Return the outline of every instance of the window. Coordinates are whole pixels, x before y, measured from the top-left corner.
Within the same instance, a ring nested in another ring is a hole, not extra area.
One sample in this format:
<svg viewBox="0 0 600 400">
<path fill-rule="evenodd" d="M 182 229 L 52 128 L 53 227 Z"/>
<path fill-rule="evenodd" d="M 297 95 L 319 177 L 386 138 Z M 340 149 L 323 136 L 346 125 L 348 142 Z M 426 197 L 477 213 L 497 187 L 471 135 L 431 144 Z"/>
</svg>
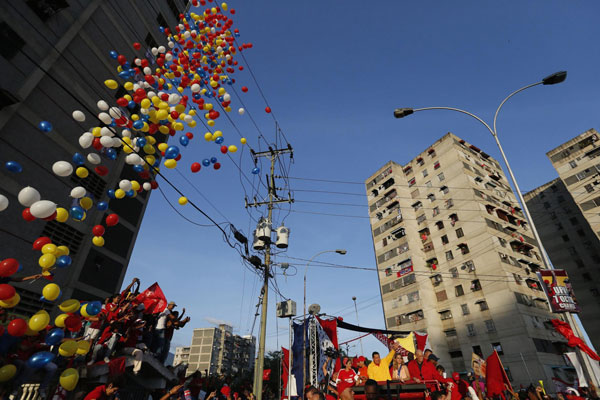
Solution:
<svg viewBox="0 0 600 400">
<path fill-rule="evenodd" d="M 588 193 L 590 193 L 594 191 L 594 188 L 592 184 L 586 184 L 584 187 Z"/>
<path fill-rule="evenodd" d="M 473 352 L 474 353 L 478 355 L 483 358 L 483 354 L 480 346 L 478 345 L 474 345 L 476 346 L 472 346 Z"/>
<path fill-rule="evenodd" d="M 442 186 L 440 189 L 440 191 L 444 194 L 450 193 L 449 192 L 449 188 L 446 186 Z"/>
<path fill-rule="evenodd" d="M 167 0 L 167 4 L 171 10 L 175 18 L 175 19 L 179 20 L 179 16 L 180 12 L 178 7 L 174 0 Z"/>
<path fill-rule="evenodd" d="M 462 243 L 458 245 L 459 250 L 460 248 L 461 254 L 465 255 L 469 253 L 470 251 L 468 245 L 466 243 Z"/>
<path fill-rule="evenodd" d="M 412 206 L 414 210 L 415 211 L 416 211 L 421 208 L 423 207 L 422 202 L 418 201 L 414 203 L 413 202 Z"/>
<path fill-rule="evenodd" d="M 452 207 L 453 207 L 454 203 L 453 204 L 453 199 L 448 199 L 445 201 L 445 205 L 446 209 L 448 209 Z"/>
<path fill-rule="evenodd" d="M 477 303 L 479 305 L 480 309 L 480 311 L 484 311 L 489 310 L 489 308 L 487 302 L 484 300 L 482 300 Z"/>
<path fill-rule="evenodd" d="M 426 217 L 424 214 L 420 216 L 418 216 L 416 220 L 418 224 L 419 224 L 423 223 L 426 219 Z"/>
<path fill-rule="evenodd" d="M 429 242 L 429 243 L 424 244 L 423 252 L 428 252 L 434 250 L 434 247 L 433 242 Z"/>
<path fill-rule="evenodd" d="M 61 10 L 68 7 L 68 3 L 64 0 L 27 0 L 26 3 L 42 21 L 45 21 L 54 15 Z"/>
<path fill-rule="evenodd" d="M 437 176 L 440 182 L 446 179 L 445 178 L 443 171 L 442 173 L 438 174 Z"/>
<path fill-rule="evenodd" d="M 454 259 L 454 257 L 452 251 L 446 251 L 445 256 L 446 254 L 446 260 L 449 261 Z"/>
<path fill-rule="evenodd" d="M 436 292 L 436 298 L 438 302 L 447 300 L 447 294 L 445 290 L 441 290 L 443 291 Z"/>
<path fill-rule="evenodd" d="M 148 45 L 150 47 L 158 47 L 158 44 L 154 38 L 151 33 L 148 33 L 144 40 L 147 46 Z"/>
<path fill-rule="evenodd" d="M 505 254 L 500 252 L 497 254 L 499 254 L 501 261 L 505 263 L 510 264 L 510 262 L 509 257 Z"/>
<path fill-rule="evenodd" d="M 454 226 L 459 220 L 459 219 L 456 213 L 452 214 L 449 217 L 451 225 Z"/>
<path fill-rule="evenodd" d="M 577 167 L 577 163 L 574 161 L 570 161 L 569 164 L 571 167 L 571 168 L 575 168 Z"/>
<path fill-rule="evenodd" d="M 496 328 L 494 323 L 493 320 L 488 320 L 484 321 L 486 327 L 486 331 L 490 333 L 495 332 L 496 332 Z"/>
<path fill-rule="evenodd" d="M 436 225 L 438 229 L 439 230 L 440 230 L 444 229 L 444 225 L 442 221 L 438 221 L 437 220 Z"/>
<path fill-rule="evenodd" d="M 445 330 L 444 333 L 446 337 L 455 337 L 457 336 L 457 332 L 456 329 L 447 329 L 449 330 Z"/>
<path fill-rule="evenodd" d="M 462 314 L 464 315 L 468 315 L 470 314 L 470 310 L 469 309 L 468 304 L 462 304 L 461 306 Z"/>
<path fill-rule="evenodd" d="M 562 235 L 562 240 L 565 242 L 569 242 L 570 240 L 570 239 L 568 235 Z"/>
<path fill-rule="evenodd" d="M 575 217 L 570 218 L 569 220 L 572 225 L 576 225 L 580 223 L 579 222 L 577 218 Z"/>
<path fill-rule="evenodd" d="M 585 237 L 585 233 L 582 229 L 578 229 L 577 232 L 577 234 L 581 237 Z"/>
<path fill-rule="evenodd" d="M 499 355 L 504 355 L 502 346 L 500 342 L 493 342 L 495 343 L 491 343 L 492 349 L 493 350 L 495 350 L 498 354 Z"/>
<path fill-rule="evenodd" d="M 451 268 L 449 270 L 450 274 L 451 272 L 452 278 L 458 278 L 459 274 L 458 273 L 458 269 L 455 267 Z"/>
<path fill-rule="evenodd" d="M 427 197 L 430 202 L 434 202 L 436 199 L 434 194 L 428 194 Z"/>
<path fill-rule="evenodd" d="M 8 24 L 4 22 L 0 22 L 0 55 L 1 55 L 8 60 L 13 58 L 20 50 L 24 46 L 25 42 L 14 30 L 12 30 Z"/>
<path fill-rule="evenodd" d="M 446 320 L 451 319 L 453 318 L 450 310 L 444 310 L 439 313 L 440 315 L 441 320 Z"/>
<path fill-rule="evenodd" d="M 478 279 L 471 281 L 471 291 L 480 291 L 482 288 L 479 280 Z"/>
<path fill-rule="evenodd" d="M 164 27 L 168 27 L 168 24 L 166 20 L 162 14 L 163 13 L 159 13 L 156 18 L 156 20 L 159 25 L 160 26 Z"/>
<path fill-rule="evenodd" d="M 425 169 L 422 171 L 423 177 L 427 177 L 428 175 L 427 169 Z"/>
<path fill-rule="evenodd" d="M 432 186 L 432 185 L 431 181 L 427 181 L 425 184 L 426 187 L 431 188 Z"/>
<path fill-rule="evenodd" d="M 464 291 L 462 285 L 459 285 L 455 286 L 455 296 L 458 297 L 462 296 L 464 295 Z"/>
<path fill-rule="evenodd" d="M 449 239 L 448 239 L 447 235 L 443 235 L 441 238 L 441 241 L 443 245 L 445 245 L 449 243 Z"/>
<path fill-rule="evenodd" d="M 476 332 L 474 324 L 466 324 L 467 332 L 467 336 L 476 336 Z"/>
<path fill-rule="evenodd" d="M 513 277 L 515 281 L 516 284 L 521 285 L 522 279 L 520 275 L 513 273 Z"/>
<path fill-rule="evenodd" d="M 420 156 L 418 159 L 417 157 L 417 161 L 416 159 L 418 165 L 420 166 L 424 165 L 424 161 Z"/>
<path fill-rule="evenodd" d="M 436 170 L 440 168 L 440 162 L 438 161 L 439 162 L 435 162 L 434 165 L 434 169 Z"/>
<path fill-rule="evenodd" d="M 408 181 L 409 188 L 410 187 L 411 187 L 415 185 L 416 184 L 416 180 L 417 179 L 413 178 L 412 179 Z"/>
<path fill-rule="evenodd" d="M 457 350 L 455 351 L 450 351 L 449 354 L 451 358 L 461 358 L 463 357 L 462 352 L 463 351 Z"/>
<path fill-rule="evenodd" d="M 416 291 L 409 293 L 407 296 L 407 302 L 408 304 L 419 301 L 420 299 L 419 292 L 417 291 Z"/>
<path fill-rule="evenodd" d="M 464 236 L 464 233 L 462 228 L 459 228 L 455 230 L 457 238 L 460 238 Z"/>
<path fill-rule="evenodd" d="M 512 382 L 513 380 L 512 374 L 509 367 L 505 367 L 504 369 L 508 379 Z"/>
<path fill-rule="evenodd" d="M 505 239 L 498 237 L 498 240 L 500 244 L 502 247 L 506 247 L 507 245 L 507 241 Z"/>
<path fill-rule="evenodd" d="M 463 268 L 464 269 L 468 272 L 474 272 L 475 270 L 475 266 L 473 261 L 469 260 L 464 263 Z"/>
</svg>

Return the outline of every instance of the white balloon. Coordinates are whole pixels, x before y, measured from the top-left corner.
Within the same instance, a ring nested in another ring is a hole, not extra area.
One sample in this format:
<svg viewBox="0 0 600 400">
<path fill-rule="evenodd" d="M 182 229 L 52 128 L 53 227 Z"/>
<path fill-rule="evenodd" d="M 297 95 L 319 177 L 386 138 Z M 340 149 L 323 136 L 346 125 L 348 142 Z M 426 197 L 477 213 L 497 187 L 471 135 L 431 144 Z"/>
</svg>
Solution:
<svg viewBox="0 0 600 400">
<path fill-rule="evenodd" d="M 169 42 L 168 44 L 169 48 L 173 49 L 175 46 L 176 45 L 172 42 Z"/>
<path fill-rule="evenodd" d="M 146 66 L 143 70 L 144 75 L 151 75 L 152 73 L 152 72 L 151 68 L 147 67 Z"/>
<path fill-rule="evenodd" d="M 112 140 L 112 147 L 118 147 L 122 146 L 122 144 L 121 140 L 117 137 L 113 137 Z"/>
<path fill-rule="evenodd" d="M 130 165 L 134 165 L 138 164 L 143 163 L 143 161 L 141 157 L 137 154 L 133 153 L 129 154 L 128 154 L 125 159 L 125 162 Z"/>
<path fill-rule="evenodd" d="M 112 137 L 116 134 L 114 134 L 114 130 L 110 128 L 106 127 L 102 127 L 100 132 L 101 136 L 107 136 Z"/>
<path fill-rule="evenodd" d="M 148 91 L 150 92 L 147 92 L 147 97 L 150 99 L 158 95 L 154 92 L 152 91 Z"/>
<path fill-rule="evenodd" d="M 100 142 L 103 147 L 112 147 L 113 145 L 113 138 L 108 136 L 101 136 L 100 138 Z"/>
<path fill-rule="evenodd" d="M 95 153 L 91 153 L 87 155 L 87 160 L 92 164 L 97 165 L 101 163 L 101 158 L 99 154 Z"/>
<path fill-rule="evenodd" d="M 121 110 L 117 107 L 111 107 L 109 110 L 109 114 L 112 118 L 117 119 L 121 118 L 122 114 Z"/>
<path fill-rule="evenodd" d="M 141 59 L 137 59 L 136 58 L 135 63 L 137 66 L 141 66 Z"/>
<path fill-rule="evenodd" d="M 122 137 L 130 137 L 132 136 L 131 132 L 127 129 L 124 129 L 121 133 Z"/>
<path fill-rule="evenodd" d="M 195 93 L 199 92 L 201 89 L 200 85 L 198 84 L 193 84 L 191 87 L 192 92 Z"/>
<path fill-rule="evenodd" d="M 18 199 L 19 203 L 25 207 L 31 207 L 35 203 L 41 200 L 40 193 L 33 187 L 28 186 L 20 190 L 18 194 Z"/>
<path fill-rule="evenodd" d="M 85 132 L 80 136 L 79 141 L 80 146 L 85 149 L 91 146 L 93 142 L 94 137 L 92 133 L 88 132 Z"/>
<path fill-rule="evenodd" d="M 177 94 L 173 93 L 169 95 L 168 102 L 170 104 L 175 104 L 179 103 L 179 102 L 181 98 L 182 97 Z"/>
<path fill-rule="evenodd" d="M 147 191 L 150 191 L 151 189 L 151 184 L 149 182 L 145 182 L 143 185 L 143 189 Z"/>
<path fill-rule="evenodd" d="M 238 112 L 240 115 L 244 115 L 245 111 L 245 109 L 243 108 L 239 108 Z"/>
<path fill-rule="evenodd" d="M 65 161 L 58 161 L 53 164 L 52 169 L 52 170 L 57 176 L 66 177 L 71 175 L 73 171 L 73 167 L 69 162 Z"/>
<path fill-rule="evenodd" d="M 132 189 L 132 185 L 130 181 L 125 179 L 119 182 L 119 188 L 125 191 L 126 192 Z"/>
<path fill-rule="evenodd" d="M 168 61 L 172 61 L 173 57 L 173 55 L 169 53 L 168 52 L 165 56 L 165 59 Z M 171 45 L 170 47 L 172 48 Z"/>
<path fill-rule="evenodd" d="M 193 122 L 193 117 L 191 115 L 187 115 L 184 117 L 184 121 L 189 124 L 192 120 Z"/>
<path fill-rule="evenodd" d="M 111 123 L 112 121 L 112 119 L 110 115 L 104 112 L 98 114 L 98 117 L 101 121 L 102 122 L 107 125 Z"/>
<path fill-rule="evenodd" d="M 70 197 L 78 199 L 84 197 L 86 193 L 86 189 L 81 186 L 76 186 L 78 187 L 73 188 L 70 193 Z"/>
<path fill-rule="evenodd" d="M 223 95 L 223 99 L 226 103 L 227 102 L 231 100 L 231 98 L 230 94 L 226 93 Z"/>
<path fill-rule="evenodd" d="M 158 54 L 158 49 L 155 47 L 154 46 L 151 50 L 151 53 L 155 56 L 159 55 Z"/>
<path fill-rule="evenodd" d="M 97 103 L 97 107 L 102 111 L 105 111 L 109 109 L 109 105 L 103 100 L 99 100 Z"/>
<path fill-rule="evenodd" d="M 56 210 L 57 204 L 51 201 L 45 200 L 41 200 L 36 202 L 30 206 L 30 211 L 31 215 L 37 218 L 46 218 L 51 216 Z"/>
<path fill-rule="evenodd" d="M 80 122 L 84 122 L 85 120 L 85 115 L 82 111 L 78 110 L 74 110 L 76 111 L 73 111 L 72 116 L 74 120 Z"/>
<path fill-rule="evenodd" d="M 166 51 L 166 48 L 163 46 L 159 46 L 158 48 L 158 52 L 163 53 L 167 52 Z"/>
<path fill-rule="evenodd" d="M 0 212 L 5 210 L 8 206 L 9 205 L 9 201 L 7 197 L 1 194 L 0 195 Z M 145 189 L 145 186 L 144 187 Z"/>
</svg>

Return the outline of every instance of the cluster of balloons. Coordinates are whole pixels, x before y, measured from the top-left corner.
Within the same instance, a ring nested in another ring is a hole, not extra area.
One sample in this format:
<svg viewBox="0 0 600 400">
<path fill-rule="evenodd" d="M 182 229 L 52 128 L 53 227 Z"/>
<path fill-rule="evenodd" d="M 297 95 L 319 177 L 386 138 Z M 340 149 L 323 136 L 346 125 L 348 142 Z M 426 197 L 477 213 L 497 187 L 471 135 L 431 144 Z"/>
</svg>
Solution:
<svg viewBox="0 0 600 400">
<path fill-rule="evenodd" d="M 33 242 L 33 249 L 41 252 L 42 254 L 37 262 L 42 269 L 42 274 L 45 276 L 51 276 L 51 270 L 56 267 L 61 268 L 65 268 L 71 265 L 72 261 L 71 257 L 69 256 L 70 252 L 69 248 L 67 246 L 54 244 L 49 237 L 40 237 Z M 45 297 L 46 300 L 54 300 Z"/>
</svg>

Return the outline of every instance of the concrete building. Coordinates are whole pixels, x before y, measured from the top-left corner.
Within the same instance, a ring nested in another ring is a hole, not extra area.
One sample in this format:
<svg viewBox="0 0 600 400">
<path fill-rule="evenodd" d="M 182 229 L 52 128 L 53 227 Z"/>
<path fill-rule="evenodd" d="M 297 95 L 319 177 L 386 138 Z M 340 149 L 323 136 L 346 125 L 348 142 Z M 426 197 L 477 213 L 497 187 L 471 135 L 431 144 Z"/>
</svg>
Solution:
<svg viewBox="0 0 600 400">
<path fill-rule="evenodd" d="M 99 113 L 96 103 L 102 98 L 111 105 L 127 91 L 121 87 L 115 91 L 106 89 L 103 80 L 116 77 L 116 61 L 109 58 L 109 51 L 114 50 L 129 57 L 145 55 L 150 47 L 166 41 L 159 31 L 159 25 L 176 25 L 176 16 L 185 8 L 182 0 L 152 2 L 128 1 L 29 0 L 0 2 L 0 163 L 12 160 L 23 165 L 23 173 L 14 174 L 0 167 L 0 192 L 10 200 L 9 208 L 1 213 L 0 252 L 3 258 L 17 258 L 23 267 L 22 274 L 28 275 L 41 272 L 38 266 L 39 253 L 31 249 L 32 241 L 41 236 L 49 236 L 56 244 L 69 246 L 73 262 L 69 268 L 56 271 L 55 282 L 61 286 L 63 299 L 74 298 L 86 300 L 103 298 L 120 290 L 147 203 L 149 194 L 145 191 L 136 197 L 110 201 L 108 212 L 101 212 L 92 207 L 83 222 L 48 222 L 41 220 L 27 222 L 20 216 L 23 208 L 15 197 L 23 187 L 32 186 L 40 192 L 43 199 L 51 200 L 67 209 L 71 206 L 70 189 L 79 185 L 84 186 L 94 199 L 108 201 L 106 190 L 116 187 L 120 179 L 140 179 L 130 166 L 124 167 L 123 151 L 114 161 L 102 156 L 102 163 L 110 172 L 105 176 L 96 175 L 92 164 L 86 161 L 89 177 L 82 179 L 75 176 L 61 178 L 52 173 L 52 163 L 61 160 L 70 161 L 77 151 L 84 156 L 95 151 L 92 147 L 84 150 L 78 144 L 79 135 L 100 123 L 58 84 L 62 85 L 91 110 Z M 49 305 L 40 302 L 39 297 L 45 281 L 39 280 L 31 284 L 17 284 L 22 301 L 14 312 L 27 315 Z M 110 211 L 120 215 L 119 225 L 106 229 L 104 247 L 92 246 L 92 227 L 102 221 Z M 87 121 L 78 124 L 71 116 L 72 110 L 83 110 Z M 46 119 L 55 127 L 50 133 L 41 132 L 36 126 Z M 135 42 L 142 43 L 142 49 L 136 52 L 131 45 Z"/>
<path fill-rule="evenodd" d="M 390 161 L 366 180 L 370 218 L 384 313 L 387 329 L 407 331 L 426 331 L 433 350 L 447 370 L 469 371 L 472 352 L 486 356 L 497 350 L 512 382 L 518 386 L 543 379 L 547 387 L 552 387 L 553 368 L 564 368 L 562 338 L 546 323 L 552 317 L 545 296 L 534 273 L 542 264 L 536 243 L 507 180 L 498 162 L 481 150 L 449 132 L 412 160 L 402 165 Z"/>
<path fill-rule="evenodd" d="M 176 347 L 176 351 L 175 351 L 173 363 L 172 365 L 175 366 L 182 364 L 188 364 L 190 353 L 190 347 Z"/>
<path fill-rule="evenodd" d="M 240 336 L 232 334 L 232 327 L 228 325 L 222 324 L 215 328 L 208 328 L 194 329 L 192 341 L 189 352 L 187 375 L 199 370 L 211 374 L 227 375 L 232 374 L 237 375 L 251 370 L 254 365 L 256 338 L 252 336 Z"/>
<path fill-rule="evenodd" d="M 524 196 L 549 257 L 556 268 L 567 270 L 582 311 L 579 316 L 595 348 L 600 348 L 600 325 L 597 320 L 600 313 L 600 241 L 597 236 L 600 229 L 595 199 L 600 198 L 597 192 L 598 174 L 600 167 L 599 161 L 594 159 L 600 152 L 600 144 L 596 130 L 590 130 L 547 153 L 560 177 L 535 189 Z"/>
</svg>

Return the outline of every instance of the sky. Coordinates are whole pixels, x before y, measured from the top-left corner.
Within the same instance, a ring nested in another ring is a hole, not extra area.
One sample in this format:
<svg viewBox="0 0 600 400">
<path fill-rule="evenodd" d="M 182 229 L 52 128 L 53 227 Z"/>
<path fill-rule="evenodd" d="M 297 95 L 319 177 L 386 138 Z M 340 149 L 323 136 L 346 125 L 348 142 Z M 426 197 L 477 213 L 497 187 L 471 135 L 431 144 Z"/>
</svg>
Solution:
<svg viewBox="0 0 600 400">
<path fill-rule="evenodd" d="M 468 110 L 490 122 L 498 103 L 511 92 L 559 70 L 568 70 L 568 79 L 560 85 L 535 87 L 515 96 L 505 105 L 498 120 L 498 134 L 524 193 L 558 177 L 544 153 L 590 128 L 599 129 L 598 67 L 600 63 L 599 26 L 600 3 L 593 1 L 402 1 L 234 1 L 227 3 L 236 10 L 234 27 L 240 30 L 239 42 L 254 44 L 244 54 L 288 141 L 294 147 L 294 160 L 289 171 L 289 177 L 351 182 L 339 183 L 289 179 L 295 201 L 290 212 L 275 211 L 274 225 L 284 221 L 291 231 L 288 251 L 275 257 L 275 279 L 282 297 L 270 288 L 267 333 L 267 350 L 275 350 L 288 344 L 287 320 L 275 319 L 275 303 L 283 297 L 294 300 L 302 314 L 304 262 L 290 258 L 308 259 L 323 250 L 347 249 L 346 256 L 326 252 L 316 260 L 366 268 L 362 269 L 326 268 L 312 263 L 307 270 L 307 304 L 319 303 L 323 312 L 357 323 L 352 297 L 357 296 L 358 320 L 362 326 L 384 327 L 365 192 L 363 181 L 389 160 L 405 163 L 450 131 L 500 160 L 494 141 L 482 125 L 462 114 L 443 111 L 422 112 L 401 120 L 392 118 L 395 107 L 451 106 Z M 260 288 L 258 275 L 241 264 L 239 254 L 226 245 L 218 228 L 193 225 L 175 213 L 159 191 L 151 195 L 124 284 L 139 276 L 144 287 L 158 281 L 169 300 L 177 302 L 192 319 L 186 328 L 176 332 L 171 347 L 190 344 L 193 329 L 228 322 L 236 333 L 258 335 L 259 320 L 254 315 Z M 249 236 L 255 225 L 244 206 L 244 193 L 252 194 L 253 166 L 246 147 L 232 157 L 243 173 L 228 158 L 221 157 L 222 169 L 190 173 L 190 163 L 218 154 L 218 148 L 202 139 L 205 130 L 195 129 L 196 138 L 183 152 L 180 170 L 194 188 L 175 171 L 164 172 L 192 200 L 218 222 L 227 221 Z M 253 116 L 267 142 L 275 141 L 275 126 L 247 69 L 236 73 L 237 87 L 245 85 L 250 89 L 241 96 L 249 112 L 242 116 L 232 112 L 232 120 L 255 150 L 266 149 L 248 115 Z M 159 180 L 168 200 L 189 219 L 198 224 L 211 224 L 194 209 L 177 205 L 177 195 Z M 233 142 L 239 138 L 233 126 L 221 118 L 215 127 Z M 375 338 L 363 339 L 364 354 L 385 349 Z M 350 354 L 361 354 L 360 340 L 349 344 Z M 358 336 L 350 332 L 340 332 L 340 342 Z M 261 201 L 266 190 L 254 180 Z M 278 263 L 292 264 L 284 276 Z M 254 219 L 267 210 L 252 210 Z M 262 180 L 268 164 L 262 163 Z M 307 214 L 316 212 L 343 216 Z"/>
</svg>

